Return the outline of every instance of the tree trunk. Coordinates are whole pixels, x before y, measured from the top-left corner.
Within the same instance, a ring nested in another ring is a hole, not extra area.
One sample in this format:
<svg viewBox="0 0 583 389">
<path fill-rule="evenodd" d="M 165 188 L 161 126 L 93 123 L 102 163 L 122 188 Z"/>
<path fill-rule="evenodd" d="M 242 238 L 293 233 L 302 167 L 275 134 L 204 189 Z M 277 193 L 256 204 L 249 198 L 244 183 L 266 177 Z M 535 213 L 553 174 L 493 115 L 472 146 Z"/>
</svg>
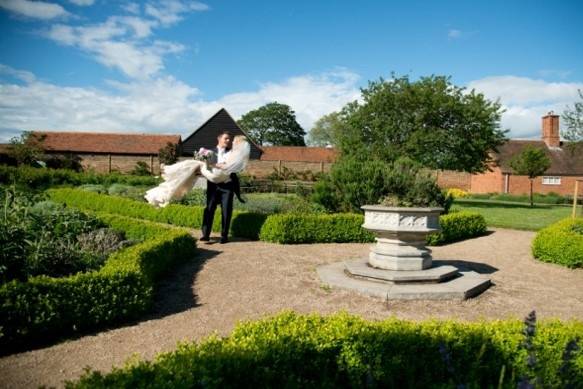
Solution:
<svg viewBox="0 0 583 389">
<path fill-rule="evenodd" d="M 531 177 L 530 182 L 530 205 L 532 208 L 534 204 L 533 201 L 533 180 Z"/>
</svg>

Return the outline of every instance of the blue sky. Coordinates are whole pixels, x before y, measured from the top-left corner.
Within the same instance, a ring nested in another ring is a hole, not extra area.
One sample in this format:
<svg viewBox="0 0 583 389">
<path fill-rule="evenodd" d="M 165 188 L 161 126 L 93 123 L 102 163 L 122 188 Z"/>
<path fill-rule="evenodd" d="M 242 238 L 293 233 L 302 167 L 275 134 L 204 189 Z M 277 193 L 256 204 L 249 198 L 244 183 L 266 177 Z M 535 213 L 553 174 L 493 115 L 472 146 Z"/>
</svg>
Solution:
<svg viewBox="0 0 583 389">
<path fill-rule="evenodd" d="M 236 117 L 273 100 L 291 105 L 306 131 L 320 117 L 359 97 L 359 88 L 380 77 L 389 78 L 392 71 L 415 78 L 429 74 L 450 75 L 455 84 L 476 89 L 492 99 L 500 99 L 506 110 L 502 122 L 512 137 L 527 138 L 540 136 L 540 117 L 552 109 L 558 113 L 577 100 L 577 89 L 583 89 L 583 31 L 580 27 L 583 11 L 580 1 L 415 1 L 399 2 L 377 1 L 291 1 L 212 1 L 198 2 L 178 0 L 152 1 L 75 0 L 61 1 L 0 0 L 0 141 L 4 141 L 24 130 L 38 129 L 49 130 L 110 131 L 188 134 L 222 106 Z"/>
</svg>

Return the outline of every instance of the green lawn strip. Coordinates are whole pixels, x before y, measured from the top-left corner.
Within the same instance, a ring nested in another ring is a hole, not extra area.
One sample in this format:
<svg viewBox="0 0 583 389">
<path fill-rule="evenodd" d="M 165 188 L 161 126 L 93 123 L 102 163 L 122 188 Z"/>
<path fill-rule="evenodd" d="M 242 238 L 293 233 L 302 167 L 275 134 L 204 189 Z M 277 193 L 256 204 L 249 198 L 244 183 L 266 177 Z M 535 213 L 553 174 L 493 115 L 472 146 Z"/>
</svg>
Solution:
<svg viewBox="0 0 583 389">
<path fill-rule="evenodd" d="M 451 209 L 473 211 L 482 214 L 485 218 L 488 226 L 515 229 L 536 231 L 569 216 L 571 212 L 570 207 L 545 205 L 536 205 L 532 208 L 525 204 L 492 202 L 478 202 L 474 201 L 468 202 L 464 200 L 456 200 Z"/>
</svg>

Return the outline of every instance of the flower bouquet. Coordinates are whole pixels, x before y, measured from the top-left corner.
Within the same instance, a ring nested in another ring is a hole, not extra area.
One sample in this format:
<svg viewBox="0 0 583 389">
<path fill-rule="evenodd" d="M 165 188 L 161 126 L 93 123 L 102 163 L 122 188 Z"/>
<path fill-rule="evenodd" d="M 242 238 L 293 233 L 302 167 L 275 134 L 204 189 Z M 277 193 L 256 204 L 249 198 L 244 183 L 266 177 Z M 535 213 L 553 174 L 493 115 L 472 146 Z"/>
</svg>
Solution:
<svg viewBox="0 0 583 389">
<path fill-rule="evenodd" d="M 205 162 L 208 166 L 211 160 L 214 155 L 214 151 L 204 148 L 201 147 L 199 150 L 194 152 L 194 159 L 196 160 Z"/>
</svg>

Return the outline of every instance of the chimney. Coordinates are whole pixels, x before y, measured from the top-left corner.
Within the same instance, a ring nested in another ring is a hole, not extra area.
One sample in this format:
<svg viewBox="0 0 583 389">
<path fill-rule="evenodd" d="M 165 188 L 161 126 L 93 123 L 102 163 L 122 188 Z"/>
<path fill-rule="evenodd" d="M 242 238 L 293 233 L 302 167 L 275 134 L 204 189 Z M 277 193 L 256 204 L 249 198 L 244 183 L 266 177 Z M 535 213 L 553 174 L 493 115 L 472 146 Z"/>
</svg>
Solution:
<svg viewBox="0 0 583 389">
<path fill-rule="evenodd" d="M 560 147 L 559 122 L 559 115 L 555 115 L 553 111 L 550 111 L 547 115 L 542 117 L 542 139 L 549 148 L 553 148 Z"/>
</svg>

